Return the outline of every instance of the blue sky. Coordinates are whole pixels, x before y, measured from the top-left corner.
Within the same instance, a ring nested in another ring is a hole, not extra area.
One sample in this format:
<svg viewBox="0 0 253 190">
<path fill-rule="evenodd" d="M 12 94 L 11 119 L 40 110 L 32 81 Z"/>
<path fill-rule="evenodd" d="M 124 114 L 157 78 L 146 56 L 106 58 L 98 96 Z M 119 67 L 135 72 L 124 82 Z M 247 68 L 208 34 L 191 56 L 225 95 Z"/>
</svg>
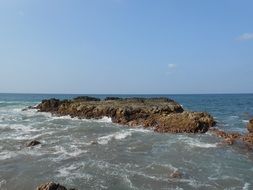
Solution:
<svg viewBox="0 0 253 190">
<path fill-rule="evenodd" d="M 160 93 L 168 94 L 187 93 L 253 93 L 253 0 L 0 0 L 0 92 L 47 93 L 147 93 L 155 94 Z"/>
</svg>

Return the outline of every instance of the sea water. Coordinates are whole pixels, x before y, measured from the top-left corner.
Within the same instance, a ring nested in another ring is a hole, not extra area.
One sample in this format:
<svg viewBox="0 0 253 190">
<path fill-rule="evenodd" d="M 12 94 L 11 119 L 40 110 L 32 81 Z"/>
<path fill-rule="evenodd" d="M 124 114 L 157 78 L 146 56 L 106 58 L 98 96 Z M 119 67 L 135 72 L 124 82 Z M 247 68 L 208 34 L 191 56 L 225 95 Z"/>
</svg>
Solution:
<svg viewBox="0 0 253 190">
<path fill-rule="evenodd" d="M 112 123 L 110 118 L 103 118 L 99 120 L 91 120 L 72 118 L 68 116 L 60 117 L 53 116 L 49 113 L 41 113 L 34 110 L 21 111 L 26 107 L 36 105 L 43 99 L 52 97 L 63 99 L 76 97 L 77 95 L 2 94 L 1 94 L 0 95 L 0 190 L 33 190 L 40 184 L 50 181 L 54 181 L 79 190 L 92 189 L 96 190 L 105 189 L 114 190 L 183 189 L 187 190 L 196 189 L 241 189 L 248 190 L 253 189 L 253 152 L 236 146 L 223 145 L 221 140 L 209 132 L 205 134 L 161 134 L 142 128 L 131 128 Z M 246 125 L 249 119 L 253 117 L 253 94 L 227 94 L 225 95 L 121 95 L 121 97 L 157 97 L 164 96 L 176 100 L 183 106 L 185 110 L 202 111 L 208 112 L 214 116 L 217 122 L 217 126 L 223 130 L 246 133 Z M 38 146 L 29 148 L 25 147 L 25 143 L 34 139 L 39 140 L 42 144 Z M 182 178 L 172 178 L 171 173 L 178 171 L 182 174 Z M 108 95 L 94 95 L 100 98 L 104 98 Z"/>
</svg>

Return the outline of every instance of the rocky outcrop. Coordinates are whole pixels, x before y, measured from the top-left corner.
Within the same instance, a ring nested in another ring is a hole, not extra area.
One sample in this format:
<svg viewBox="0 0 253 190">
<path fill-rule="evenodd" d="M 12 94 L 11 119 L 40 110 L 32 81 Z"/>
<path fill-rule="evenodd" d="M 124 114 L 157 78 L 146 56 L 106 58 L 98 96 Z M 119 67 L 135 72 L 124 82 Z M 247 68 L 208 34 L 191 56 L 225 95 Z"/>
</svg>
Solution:
<svg viewBox="0 0 253 190">
<path fill-rule="evenodd" d="M 229 145 L 233 145 L 236 141 L 241 139 L 242 135 L 240 133 L 230 132 L 226 132 L 217 128 L 212 128 L 211 131 L 217 136 L 224 139 L 224 143 Z"/>
<path fill-rule="evenodd" d="M 36 190 L 67 190 L 67 188 L 59 184 L 57 184 L 53 182 L 49 182 L 44 184 L 43 184 L 36 188 Z M 71 190 L 70 188 L 69 190 Z M 73 188 L 72 190 L 74 190 Z"/>
<path fill-rule="evenodd" d="M 191 133 L 195 133 L 199 132 L 204 133 L 208 131 L 209 127 L 213 126 L 215 123 L 213 118 L 209 114 L 201 112 L 184 112 L 180 113 L 173 113 L 165 116 L 161 116 L 157 118 L 158 123 L 161 123 L 155 127 L 155 131 L 160 132 L 167 132 L 178 133 L 182 132 Z"/>
<path fill-rule="evenodd" d="M 28 147 L 31 147 L 41 144 L 40 142 L 36 140 L 31 140 L 33 141 L 30 141 L 25 144 L 27 148 Z"/>
<path fill-rule="evenodd" d="M 249 122 L 247 126 L 248 131 L 251 133 L 253 133 L 253 119 L 249 120 Z"/>
<path fill-rule="evenodd" d="M 233 132 L 226 132 L 217 128 L 212 128 L 211 131 L 217 136 L 224 139 L 224 144 L 232 145 L 239 142 L 245 145 L 248 145 L 245 147 L 249 148 L 253 148 L 253 133 L 239 134 L 241 133 Z"/>
<path fill-rule="evenodd" d="M 115 97 L 108 97 L 103 100 L 91 97 L 79 97 L 72 100 L 61 100 L 55 99 L 43 100 L 37 107 L 38 110 L 42 112 L 50 112 L 58 116 L 69 115 L 73 117 L 92 119 L 90 118 L 99 119 L 105 116 L 112 118 L 112 122 L 124 125 L 149 127 L 153 128 L 155 131 L 164 133 L 165 132 L 179 133 L 184 132 L 190 133 L 205 132 L 212 126 L 216 124 L 212 116 L 206 113 L 200 112 L 193 112 L 185 111 L 179 103 L 167 98 L 128 98 L 124 99 Z"/>
<path fill-rule="evenodd" d="M 250 132 L 242 137 L 242 138 L 245 143 L 249 146 L 253 147 L 253 118 L 252 118 L 247 125 L 247 130 Z"/>
</svg>

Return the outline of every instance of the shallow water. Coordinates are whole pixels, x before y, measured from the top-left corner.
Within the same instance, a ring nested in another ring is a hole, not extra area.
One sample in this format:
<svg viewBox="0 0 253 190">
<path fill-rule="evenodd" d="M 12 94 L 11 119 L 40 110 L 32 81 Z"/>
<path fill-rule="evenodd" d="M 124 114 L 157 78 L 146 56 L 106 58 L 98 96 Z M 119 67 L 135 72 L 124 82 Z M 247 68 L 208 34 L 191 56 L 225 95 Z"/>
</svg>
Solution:
<svg viewBox="0 0 253 190">
<path fill-rule="evenodd" d="M 110 123 L 110 118 L 104 118 L 100 120 L 83 120 L 67 117 L 55 117 L 48 113 L 39 113 L 35 110 L 21 111 L 24 107 L 37 104 L 41 99 L 50 97 L 69 98 L 75 95 L 20 95 L 0 94 L 0 190 L 33 189 L 39 184 L 52 180 L 67 186 L 79 189 L 108 189 L 112 190 L 149 189 L 227 189 L 253 189 L 253 153 L 236 146 L 225 146 L 220 144 L 221 140 L 209 133 L 196 135 L 190 134 L 160 134 L 140 128 L 131 128 Z M 170 97 L 183 104 L 185 109 L 210 112 L 218 121 L 218 126 L 224 130 L 246 132 L 245 126 L 248 120 L 253 114 L 253 95 L 171 95 Z M 37 139 L 43 144 L 29 149 L 24 146 L 27 140 Z M 181 179 L 172 179 L 170 174 L 178 170 L 184 175 Z"/>
</svg>

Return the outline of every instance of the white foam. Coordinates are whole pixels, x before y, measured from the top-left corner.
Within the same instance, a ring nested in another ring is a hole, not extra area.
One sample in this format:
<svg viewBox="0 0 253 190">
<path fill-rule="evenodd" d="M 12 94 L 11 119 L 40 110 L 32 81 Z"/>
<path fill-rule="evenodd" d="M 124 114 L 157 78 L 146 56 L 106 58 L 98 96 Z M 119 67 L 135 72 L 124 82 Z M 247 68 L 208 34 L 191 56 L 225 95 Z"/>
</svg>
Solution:
<svg viewBox="0 0 253 190">
<path fill-rule="evenodd" d="M 57 177 L 61 178 L 74 179 L 78 178 L 83 179 L 89 180 L 92 179 L 92 175 L 85 173 L 80 171 L 80 169 L 82 169 L 84 165 L 83 163 L 76 163 L 78 164 L 73 164 L 69 166 L 63 167 L 61 167 L 58 171 Z"/>
<path fill-rule="evenodd" d="M 51 115 L 51 118 L 54 120 L 59 120 L 57 119 L 62 120 L 81 120 L 76 117 L 71 117 L 70 115 L 62 116 L 57 116 Z"/>
<path fill-rule="evenodd" d="M 94 120 L 98 122 L 108 123 L 112 123 L 112 118 L 108 117 L 104 116 L 106 117 L 100 118 L 102 119 Z"/>
<path fill-rule="evenodd" d="M 129 187 L 131 188 L 129 189 L 138 190 L 138 188 L 137 188 L 133 185 L 131 181 L 127 175 L 124 175 L 123 178 L 124 183 Z"/>
<path fill-rule="evenodd" d="M 0 179 L 0 188 L 1 190 L 5 190 L 7 189 L 2 186 L 6 185 L 7 181 L 4 179 Z"/>
<path fill-rule="evenodd" d="M 214 144 L 199 142 L 190 142 L 189 145 L 193 147 L 206 148 L 213 148 L 217 147 L 217 145 L 215 142 Z"/>
<path fill-rule="evenodd" d="M 79 149 L 76 145 L 71 145 L 69 149 L 71 149 L 71 151 L 68 150 L 62 146 L 58 146 L 58 145 L 54 147 L 55 151 L 53 154 L 60 155 L 56 158 L 52 160 L 57 161 L 59 161 L 64 160 L 71 157 L 77 157 L 82 154 L 88 152 L 87 150 L 83 150 Z"/>
<path fill-rule="evenodd" d="M 243 187 L 243 190 L 249 190 L 250 185 L 251 184 L 246 182 Z"/>
<path fill-rule="evenodd" d="M 187 136 L 182 136 L 179 138 L 181 142 L 182 140 L 183 142 L 191 147 L 206 148 L 213 148 L 217 147 L 218 143 L 208 143 L 202 142 L 195 138 L 185 137 Z"/>
<path fill-rule="evenodd" d="M 30 132 L 41 131 L 41 129 L 37 129 L 33 128 L 32 127 L 28 125 L 18 124 L 12 124 L 7 126 L 10 127 L 8 128 L 15 130 L 22 131 L 26 133 L 26 132 Z"/>
<path fill-rule="evenodd" d="M 63 167 L 58 170 L 58 173 L 60 173 L 56 176 L 61 177 L 69 177 L 69 175 L 73 172 L 71 171 L 75 171 L 77 169 L 77 165 L 76 167 L 73 163 L 73 165 L 71 165 L 67 167 Z"/>
<path fill-rule="evenodd" d="M 17 154 L 13 152 L 8 152 L 10 151 L 6 152 L 8 151 L 2 151 L 4 152 L 0 152 L 0 160 L 4 160 L 12 158 L 17 156 Z"/>
<path fill-rule="evenodd" d="M 132 128 L 128 130 L 130 131 L 137 132 L 146 133 L 150 133 L 154 132 L 150 129 L 138 128 Z"/>
<path fill-rule="evenodd" d="M 235 118 L 239 118 L 239 116 L 230 116 L 230 118 L 237 119 Z"/>
<path fill-rule="evenodd" d="M 243 123 L 248 123 L 250 121 L 248 120 L 242 120 Z"/>
<path fill-rule="evenodd" d="M 113 139 L 120 140 L 125 139 L 127 137 L 132 135 L 133 134 L 129 131 L 125 131 L 121 132 L 118 132 L 108 135 L 100 137 L 99 137 L 97 142 L 100 144 L 104 145 L 106 144 Z"/>
</svg>

